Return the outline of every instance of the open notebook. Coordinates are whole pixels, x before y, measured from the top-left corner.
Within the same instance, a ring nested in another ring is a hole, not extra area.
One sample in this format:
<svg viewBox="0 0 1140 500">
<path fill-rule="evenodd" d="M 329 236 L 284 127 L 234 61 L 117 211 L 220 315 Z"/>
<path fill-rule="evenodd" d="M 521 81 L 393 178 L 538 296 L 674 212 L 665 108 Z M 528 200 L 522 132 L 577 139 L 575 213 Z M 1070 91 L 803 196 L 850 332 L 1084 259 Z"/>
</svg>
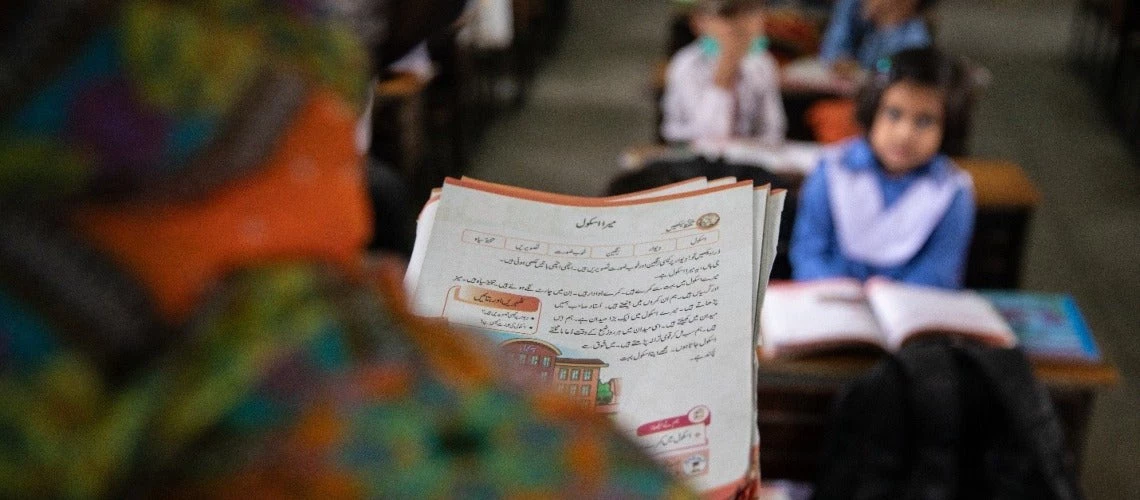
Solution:
<svg viewBox="0 0 1140 500">
<path fill-rule="evenodd" d="M 1016 336 L 996 308 L 984 297 L 974 291 L 957 291 L 900 283 L 873 277 L 864 284 L 855 279 L 835 279 L 806 282 L 781 282 L 770 285 L 761 315 L 763 338 L 762 352 L 765 358 L 792 357 L 805 354 L 848 347 L 867 346 L 888 351 L 895 351 L 908 340 L 923 335 L 956 335 L 970 338 L 996 346 L 1009 347 L 1017 344 Z"/>
<path fill-rule="evenodd" d="M 726 497 L 758 478 L 755 392 L 758 315 L 774 256 L 784 192 L 730 179 L 695 179 L 647 191 L 606 198 L 565 196 L 468 179 L 449 179 L 421 211 L 414 251 L 405 281 L 417 314 L 444 319 L 480 332 L 500 347 L 504 369 L 521 382 L 543 386 L 611 416 L 633 441 L 698 490 L 712 497 Z"/>
</svg>

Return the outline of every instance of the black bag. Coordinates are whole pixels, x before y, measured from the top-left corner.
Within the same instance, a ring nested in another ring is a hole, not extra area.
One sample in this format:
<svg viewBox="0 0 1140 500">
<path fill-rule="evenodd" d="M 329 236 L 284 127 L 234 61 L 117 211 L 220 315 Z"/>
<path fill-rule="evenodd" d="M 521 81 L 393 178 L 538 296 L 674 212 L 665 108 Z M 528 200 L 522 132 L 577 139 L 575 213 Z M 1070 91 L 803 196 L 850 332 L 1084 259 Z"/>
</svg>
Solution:
<svg viewBox="0 0 1140 500">
<path fill-rule="evenodd" d="M 1030 365 L 1020 349 L 997 349 L 945 339 L 927 339 L 910 343 L 897 354 L 882 360 L 865 376 L 849 384 L 838 398 L 814 496 L 818 499 L 920 498 L 927 499 L 1076 499 L 1080 497 L 1063 440 L 1063 432 L 1045 389 L 1034 379 Z"/>
</svg>

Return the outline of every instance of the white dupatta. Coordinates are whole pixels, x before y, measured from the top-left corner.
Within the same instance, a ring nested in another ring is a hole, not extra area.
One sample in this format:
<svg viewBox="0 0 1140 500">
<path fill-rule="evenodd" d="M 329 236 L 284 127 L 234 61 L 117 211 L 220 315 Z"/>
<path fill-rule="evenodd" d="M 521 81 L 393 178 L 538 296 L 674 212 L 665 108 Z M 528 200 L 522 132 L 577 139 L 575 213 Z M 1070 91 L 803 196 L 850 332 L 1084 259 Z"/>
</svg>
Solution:
<svg viewBox="0 0 1140 500">
<path fill-rule="evenodd" d="M 946 158 L 938 158 L 933 161 L 946 163 L 935 166 L 931 171 L 915 180 L 895 202 L 887 209 L 875 170 L 871 168 L 852 168 L 843 162 L 844 152 L 848 150 L 849 143 L 839 148 L 831 148 L 823 154 L 823 166 L 827 177 L 831 212 L 841 252 L 849 258 L 878 267 L 891 267 L 901 265 L 914 257 L 923 246 L 946 213 L 956 194 L 963 189 L 972 190 L 972 179 Z"/>
</svg>

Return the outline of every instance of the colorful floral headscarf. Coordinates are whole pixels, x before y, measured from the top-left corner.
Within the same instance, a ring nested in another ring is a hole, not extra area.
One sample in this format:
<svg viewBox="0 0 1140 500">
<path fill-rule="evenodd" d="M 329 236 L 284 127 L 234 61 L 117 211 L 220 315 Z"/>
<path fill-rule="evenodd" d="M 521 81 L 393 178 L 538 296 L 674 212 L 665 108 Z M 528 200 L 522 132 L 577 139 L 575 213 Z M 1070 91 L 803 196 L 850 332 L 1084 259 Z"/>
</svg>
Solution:
<svg viewBox="0 0 1140 500">
<path fill-rule="evenodd" d="M 689 494 L 597 416 L 550 395 L 532 394 L 500 381 L 491 358 L 471 336 L 413 318 L 401 305 L 398 270 L 374 278 L 361 253 L 368 229 L 362 171 L 351 137 L 356 98 L 368 68 L 353 9 L 314 0 L 62 1 L 33 6 L 8 38 L 27 38 L 19 50 L 0 50 L 0 335 L 0 498 L 180 497 L 279 498 L 536 497 L 672 498 Z"/>
<path fill-rule="evenodd" d="M 263 157 L 310 85 L 326 86 L 354 103 L 363 95 L 368 67 L 367 52 L 344 12 L 319 1 L 268 1 L 210 0 L 192 2 L 127 0 L 122 2 L 76 1 L 42 2 L 17 26 L 22 50 L 6 49 L 0 67 L 7 76 L 0 83 L 0 133 L 0 203 L 59 200 L 92 195 L 134 195 L 143 190 L 163 196 L 200 194 L 247 171 Z"/>
</svg>

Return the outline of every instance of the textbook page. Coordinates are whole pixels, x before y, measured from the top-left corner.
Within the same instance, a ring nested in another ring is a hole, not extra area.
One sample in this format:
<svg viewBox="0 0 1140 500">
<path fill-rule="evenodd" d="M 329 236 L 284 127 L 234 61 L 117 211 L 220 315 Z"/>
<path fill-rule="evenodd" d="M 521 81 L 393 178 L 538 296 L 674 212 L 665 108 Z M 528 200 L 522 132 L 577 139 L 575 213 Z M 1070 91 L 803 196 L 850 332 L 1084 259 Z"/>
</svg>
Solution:
<svg viewBox="0 0 1140 500">
<path fill-rule="evenodd" d="M 434 222 L 435 215 L 440 195 L 439 191 L 434 189 L 417 218 L 416 234 L 408 264 L 404 280 L 404 288 L 409 296 L 413 296 L 416 287 Z"/>
<path fill-rule="evenodd" d="M 709 183 L 705 177 L 696 177 L 691 179 L 670 184 L 656 188 L 602 198 L 603 199 L 610 202 L 618 202 L 634 200 L 643 200 L 656 197 L 667 196 L 702 189 L 708 186 Z"/>
<path fill-rule="evenodd" d="M 626 203 L 552 195 L 539 202 L 534 192 L 449 179 L 439 201 L 412 306 L 419 315 L 447 318 L 453 324 L 476 328 L 491 338 L 514 362 L 509 369 L 612 416 L 640 446 L 699 490 L 708 491 L 736 484 L 748 473 L 750 440 L 755 423 L 751 401 L 753 348 L 750 317 L 740 313 L 752 307 L 751 270 L 753 227 L 751 182 Z"/>
<path fill-rule="evenodd" d="M 770 184 L 754 187 L 753 197 L 754 229 L 753 228 L 754 240 L 753 250 L 752 287 L 754 297 L 759 297 L 763 293 L 760 287 L 762 282 L 766 284 L 766 278 L 762 278 L 762 273 L 764 258 L 764 243 L 766 235 L 765 230 L 767 220 L 765 216 L 768 206 L 769 194 L 771 190 Z M 758 300 L 754 300 L 751 315 L 753 322 L 753 339 L 757 346 L 760 340 Z"/>
<path fill-rule="evenodd" d="M 931 287 L 905 284 L 872 277 L 866 284 L 868 298 L 882 327 L 888 349 L 895 351 L 912 335 L 925 333 L 946 332 L 970 335 L 1001 347 L 1011 347 L 1016 344 L 1016 338 L 1008 325 L 991 303 L 976 292 L 948 290 Z"/>
<path fill-rule="evenodd" d="M 806 282 L 785 282 L 772 284 L 767 291 L 761 317 L 763 340 L 762 350 L 765 358 L 773 358 L 784 355 L 817 350 L 822 347 L 843 345 L 858 342 L 881 346 L 883 342 L 878 325 L 864 294 L 862 285 L 858 280 L 844 278 Z"/>
<path fill-rule="evenodd" d="M 724 177 L 708 181 L 708 187 L 716 187 L 734 184 L 734 183 L 738 182 L 736 177 Z"/>
<path fill-rule="evenodd" d="M 415 291 L 434 221 L 437 204 L 441 194 L 441 188 L 434 188 L 417 218 L 416 236 L 414 241 L 412 254 L 410 255 L 404 282 L 404 288 L 409 296 L 413 296 Z M 626 194 L 602 198 L 609 202 L 618 203 L 633 200 L 641 200 L 684 193 L 705 188 L 709 184 L 706 178 L 698 177 L 663 186 Z M 482 182 L 469 179 L 474 182 Z"/>
<path fill-rule="evenodd" d="M 787 192 L 784 188 L 771 191 L 767 201 L 762 242 L 761 277 L 762 281 L 759 285 L 756 306 L 756 311 L 762 310 L 768 284 L 776 255 L 783 210 Z"/>
<path fill-rule="evenodd" d="M 764 302 L 776 254 L 782 213 L 787 190 L 778 189 L 769 191 L 764 212 L 764 227 L 759 243 L 760 256 L 759 261 L 759 282 L 756 287 L 754 324 L 755 336 L 755 348 L 760 356 L 759 348 L 764 344 L 765 337 L 761 319 L 763 314 Z"/>
<path fill-rule="evenodd" d="M 765 185 L 754 187 L 753 194 L 753 244 L 752 267 L 751 271 L 753 299 L 750 314 L 752 321 L 752 348 L 753 380 L 758 380 L 759 372 L 759 353 L 756 348 L 760 343 L 761 338 L 759 327 L 759 303 L 755 298 L 764 292 L 758 288 L 763 282 L 766 286 L 767 279 L 761 275 L 764 259 L 764 242 L 766 238 L 765 229 L 767 221 L 765 217 L 769 202 L 770 185 Z M 755 461 L 755 471 L 759 476 L 759 455 L 760 437 L 758 423 L 759 416 L 758 409 L 758 395 L 755 387 L 749 392 L 752 399 L 753 421 L 758 424 L 753 426 L 751 441 L 753 448 L 752 460 Z"/>
</svg>

